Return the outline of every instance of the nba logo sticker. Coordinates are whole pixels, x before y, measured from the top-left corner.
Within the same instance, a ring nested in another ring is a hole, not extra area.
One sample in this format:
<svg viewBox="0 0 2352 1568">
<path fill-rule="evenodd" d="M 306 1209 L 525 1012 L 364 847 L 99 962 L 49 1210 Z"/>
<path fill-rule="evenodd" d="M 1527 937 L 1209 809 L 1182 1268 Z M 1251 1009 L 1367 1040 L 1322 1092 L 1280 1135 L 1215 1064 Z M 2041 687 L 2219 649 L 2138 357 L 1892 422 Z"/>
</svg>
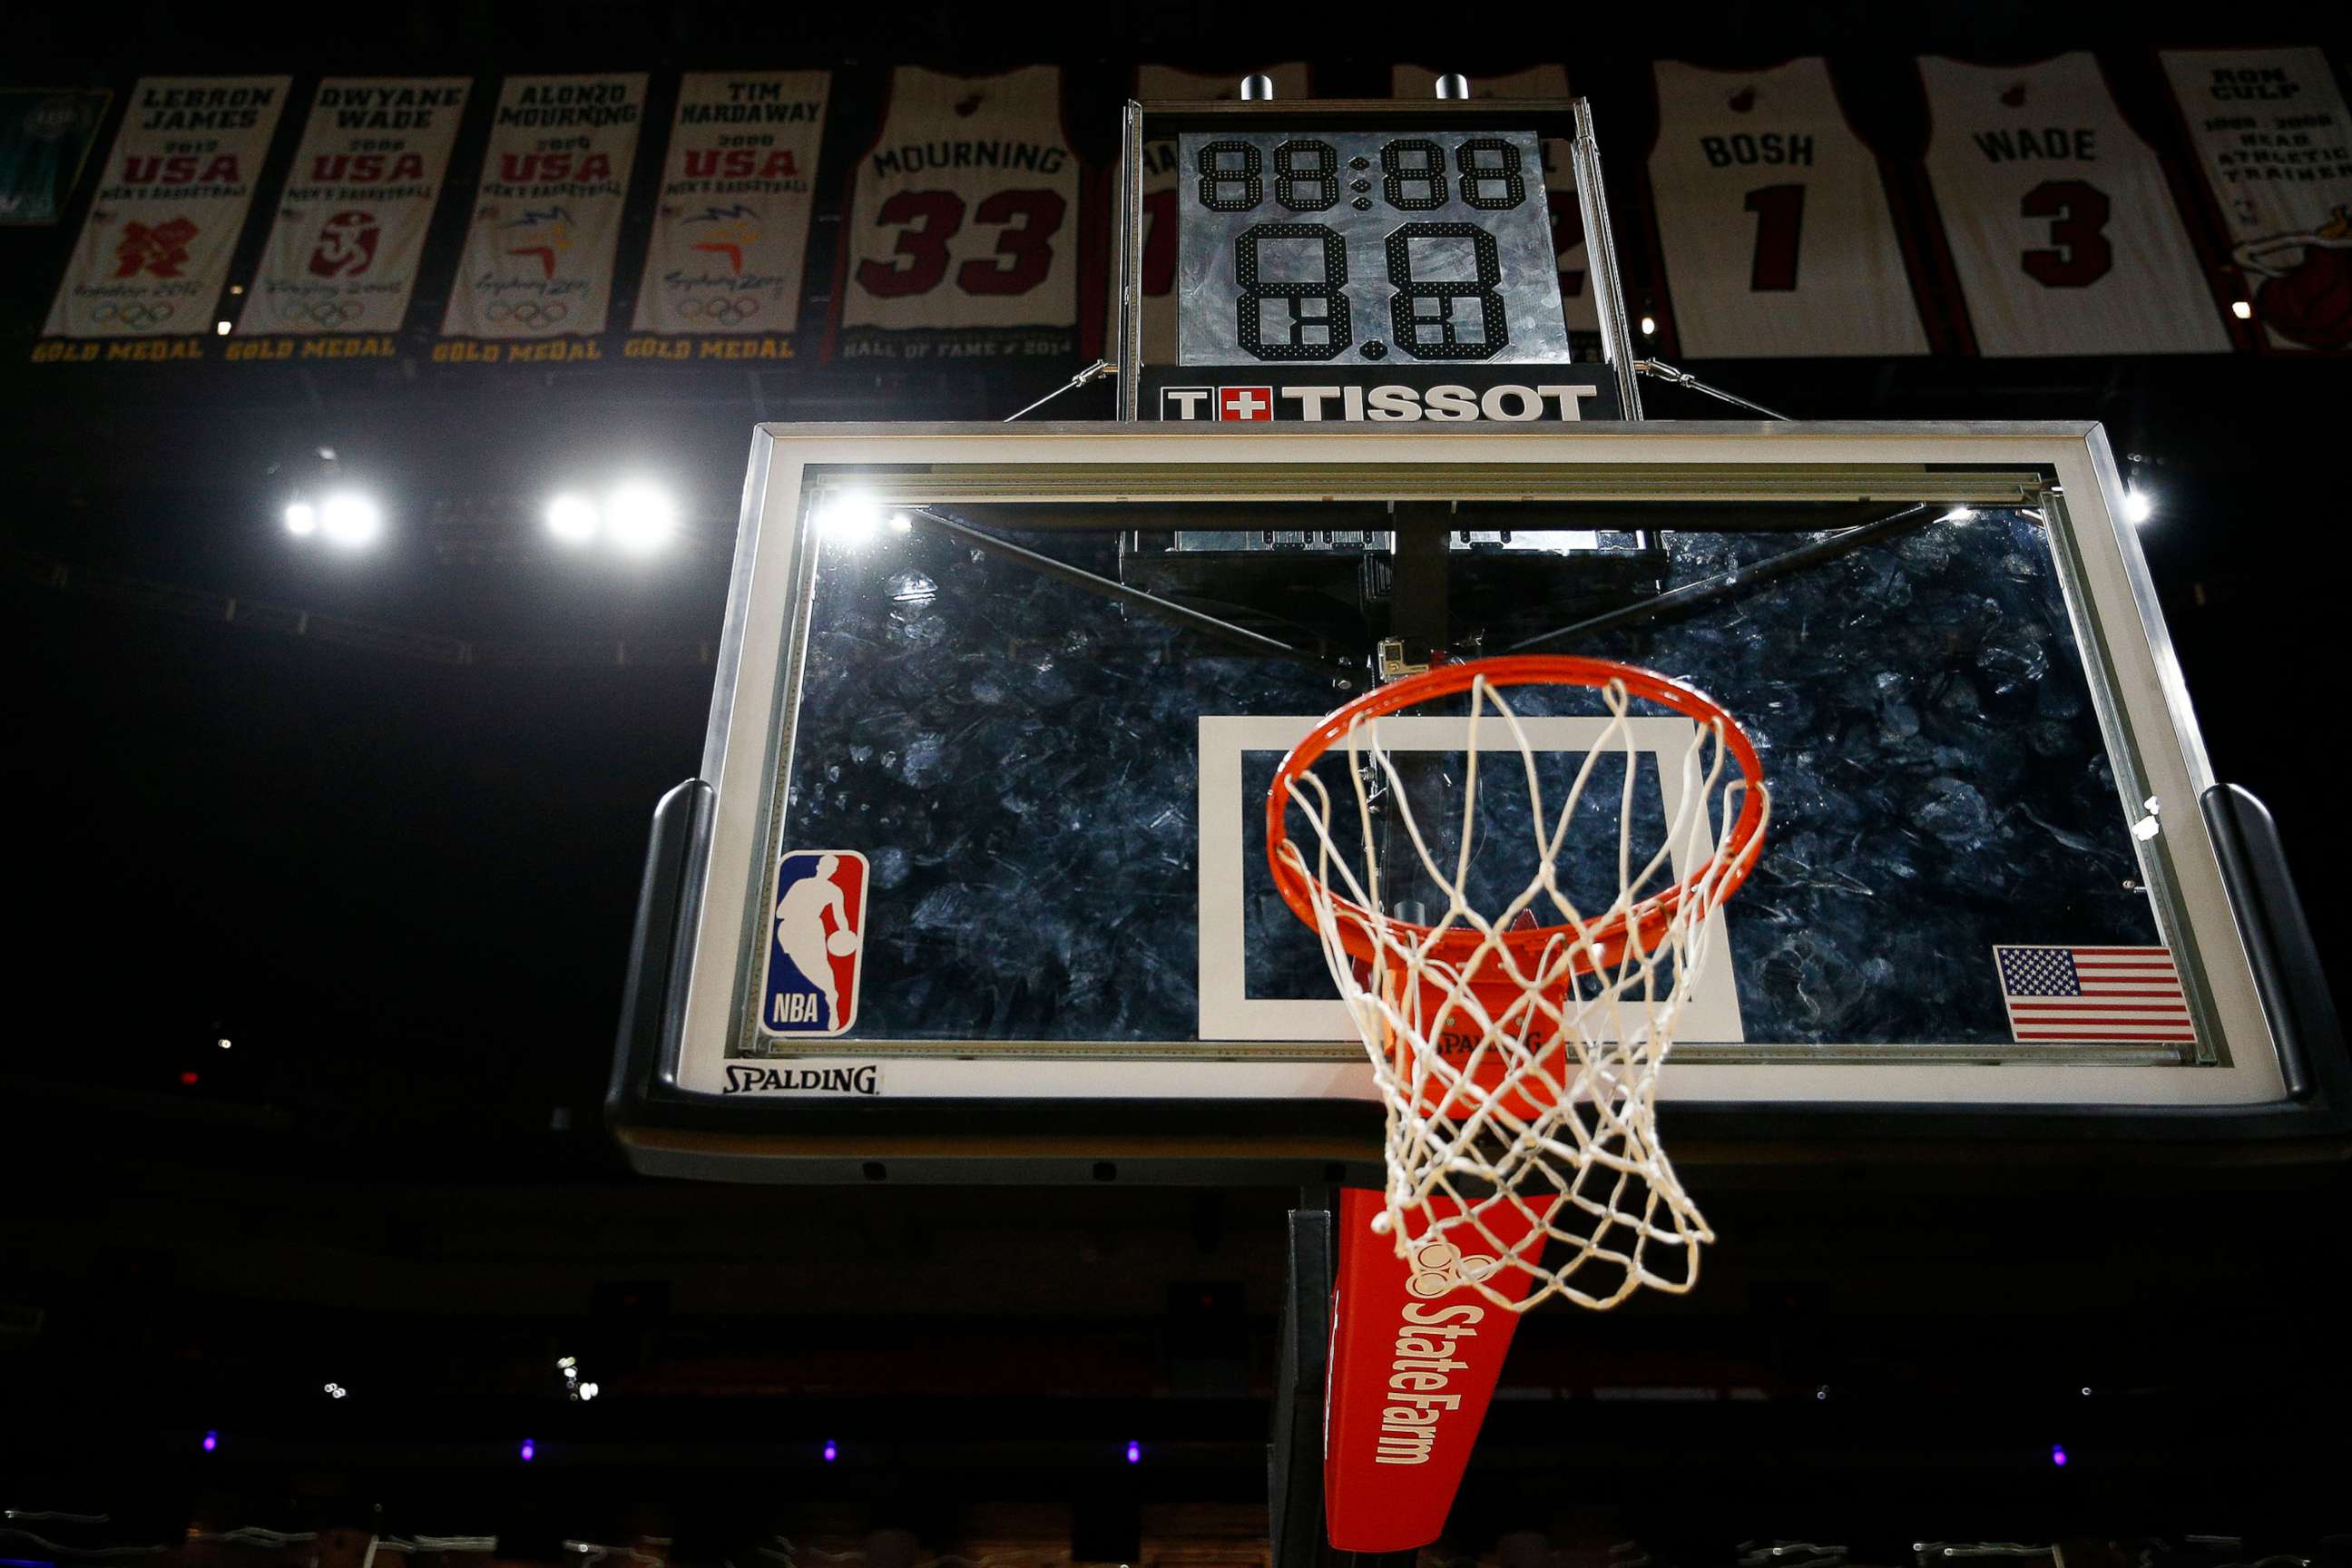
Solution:
<svg viewBox="0 0 2352 1568">
<path fill-rule="evenodd" d="M 761 1031 L 772 1036 L 836 1036 L 845 1031 L 856 1018 L 868 869 L 866 857 L 855 851 L 792 851 L 781 857 L 776 877 L 760 1019 Z"/>
</svg>

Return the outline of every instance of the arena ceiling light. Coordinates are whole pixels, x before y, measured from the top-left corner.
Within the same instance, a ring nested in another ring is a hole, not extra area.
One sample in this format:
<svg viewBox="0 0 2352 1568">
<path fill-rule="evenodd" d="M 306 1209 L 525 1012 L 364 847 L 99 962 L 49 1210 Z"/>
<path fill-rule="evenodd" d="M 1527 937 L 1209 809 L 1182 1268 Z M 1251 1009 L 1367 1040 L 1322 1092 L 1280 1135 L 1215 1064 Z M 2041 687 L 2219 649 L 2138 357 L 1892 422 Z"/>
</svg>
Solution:
<svg viewBox="0 0 2352 1568">
<path fill-rule="evenodd" d="M 319 521 L 316 508 L 305 499 L 296 499 L 286 506 L 283 512 L 283 522 L 289 532 L 299 538 L 307 538 L 318 532 Z"/>
<path fill-rule="evenodd" d="M 319 532 L 331 543 L 349 548 L 361 548 L 373 543 L 381 533 L 383 522 L 382 510 L 373 499 L 361 492 L 346 490 L 329 495 L 318 509 L 317 518 Z"/>
<path fill-rule="evenodd" d="M 2136 487 L 2128 487 L 2125 492 L 2122 510 L 2126 521 L 2136 526 L 2146 524 L 2152 517 L 2154 510 L 2153 500 L 2146 492 Z"/>
<path fill-rule="evenodd" d="M 604 517 L 598 506 L 586 497 L 576 493 L 564 493 L 552 498 L 546 510 L 545 520 L 549 532 L 561 542 L 577 546 L 593 542 L 603 530 Z"/>
<path fill-rule="evenodd" d="M 667 494 L 650 483 L 640 480 L 622 484 L 609 496 L 604 510 L 604 526 L 613 543 L 630 554 L 648 554 L 667 543 L 677 530 L 677 519 L 676 505 Z"/>
</svg>

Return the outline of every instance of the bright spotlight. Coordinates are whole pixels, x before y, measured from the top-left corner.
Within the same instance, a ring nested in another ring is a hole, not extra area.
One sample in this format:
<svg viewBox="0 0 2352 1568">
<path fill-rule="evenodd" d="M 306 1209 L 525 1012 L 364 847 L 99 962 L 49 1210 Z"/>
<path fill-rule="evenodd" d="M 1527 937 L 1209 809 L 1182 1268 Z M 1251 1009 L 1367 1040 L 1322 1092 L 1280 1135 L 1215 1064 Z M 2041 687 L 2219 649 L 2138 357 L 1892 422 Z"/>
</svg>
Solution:
<svg viewBox="0 0 2352 1568">
<path fill-rule="evenodd" d="M 905 533 L 911 531 L 913 521 L 909 515 L 904 512 L 892 513 L 887 521 L 888 528 L 895 532 Z"/>
<path fill-rule="evenodd" d="M 319 526 L 317 511 L 308 500 L 297 500 L 288 504 L 283 512 L 284 523 L 289 531 L 298 537 L 308 537 L 316 532 Z"/>
<path fill-rule="evenodd" d="M 600 530 L 602 520 L 594 504 L 583 496 L 568 493 L 556 496 L 546 508 L 545 519 L 550 533 L 566 544 L 583 544 L 593 541 Z"/>
<path fill-rule="evenodd" d="M 870 539 L 883 524 L 882 508 L 873 496 L 863 491 L 854 491 L 830 499 L 817 516 L 817 526 L 823 535 L 852 544 L 861 543 Z"/>
<path fill-rule="evenodd" d="M 215 331 L 218 336 L 227 336 L 231 332 L 232 323 L 226 321 L 220 321 L 215 322 Z"/>
<path fill-rule="evenodd" d="M 2146 524 L 2153 515 L 2153 500 L 2144 492 L 2133 488 L 2126 488 L 2123 501 L 2123 514 L 2126 521 L 2135 526 Z"/>
<path fill-rule="evenodd" d="M 1656 324 L 1652 316 L 1644 315 L 1640 321 L 1640 331 L 1643 335 L 1647 336 L 1654 335 L 1656 331 Z"/>
<path fill-rule="evenodd" d="M 350 547 L 360 547 L 373 542 L 382 529 L 382 513 L 373 500 L 356 492 L 345 492 L 329 497 L 319 510 L 319 526 L 325 537 L 335 543 Z"/>
<path fill-rule="evenodd" d="M 2242 300 L 2231 302 L 2231 310 L 2235 318 L 2242 321 L 2250 321 L 2254 313 L 2251 301 Z"/>
<path fill-rule="evenodd" d="M 635 482 L 622 486 L 611 494 L 604 510 L 604 524 L 614 542 L 628 552 L 643 554 L 656 550 L 668 541 L 677 525 L 676 510 L 669 498 L 649 484 Z"/>
</svg>

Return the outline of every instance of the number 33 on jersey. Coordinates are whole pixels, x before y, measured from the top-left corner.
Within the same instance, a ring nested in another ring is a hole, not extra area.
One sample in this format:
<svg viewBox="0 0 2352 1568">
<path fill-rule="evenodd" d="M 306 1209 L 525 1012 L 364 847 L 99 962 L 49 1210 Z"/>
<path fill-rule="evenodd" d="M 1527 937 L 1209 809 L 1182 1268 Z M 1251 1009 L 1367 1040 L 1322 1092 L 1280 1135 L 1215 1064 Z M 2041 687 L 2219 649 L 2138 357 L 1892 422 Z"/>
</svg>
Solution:
<svg viewBox="0 0 2352 1568">
<path fill-rule="evenodd" d="M 932 362 L 1070 353 L 1075 348 L 1080 167 L 1062 125 L 1060 68 L 1040 65 L 991 77 L 963 77 L 907 66 L 895 69 L 880 133 L 856 168 L 830 334 L 830 358 L 874 357 Z"/>
</svg>

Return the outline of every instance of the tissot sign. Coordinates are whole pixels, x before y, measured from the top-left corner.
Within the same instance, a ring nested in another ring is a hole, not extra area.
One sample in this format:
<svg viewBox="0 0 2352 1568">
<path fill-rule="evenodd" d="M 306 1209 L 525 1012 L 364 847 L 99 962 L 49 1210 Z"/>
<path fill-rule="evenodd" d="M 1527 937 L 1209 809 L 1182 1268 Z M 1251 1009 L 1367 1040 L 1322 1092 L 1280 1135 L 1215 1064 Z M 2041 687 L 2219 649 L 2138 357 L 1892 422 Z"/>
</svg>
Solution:
<svg viewBox="0 0 2352 1568">
<path fill-rule="evenodd" d="M 1622 417 L 1613 380 L 1601 365 L 1554 364 L 1483 367 L 1400 367 L 1368 376 L 1361 367 L 1181 366 L 1145 371 L 1139 409 L 1144 417 L 1179 423 L 1468 422 L 1555 424 Z"/>
</svg>

